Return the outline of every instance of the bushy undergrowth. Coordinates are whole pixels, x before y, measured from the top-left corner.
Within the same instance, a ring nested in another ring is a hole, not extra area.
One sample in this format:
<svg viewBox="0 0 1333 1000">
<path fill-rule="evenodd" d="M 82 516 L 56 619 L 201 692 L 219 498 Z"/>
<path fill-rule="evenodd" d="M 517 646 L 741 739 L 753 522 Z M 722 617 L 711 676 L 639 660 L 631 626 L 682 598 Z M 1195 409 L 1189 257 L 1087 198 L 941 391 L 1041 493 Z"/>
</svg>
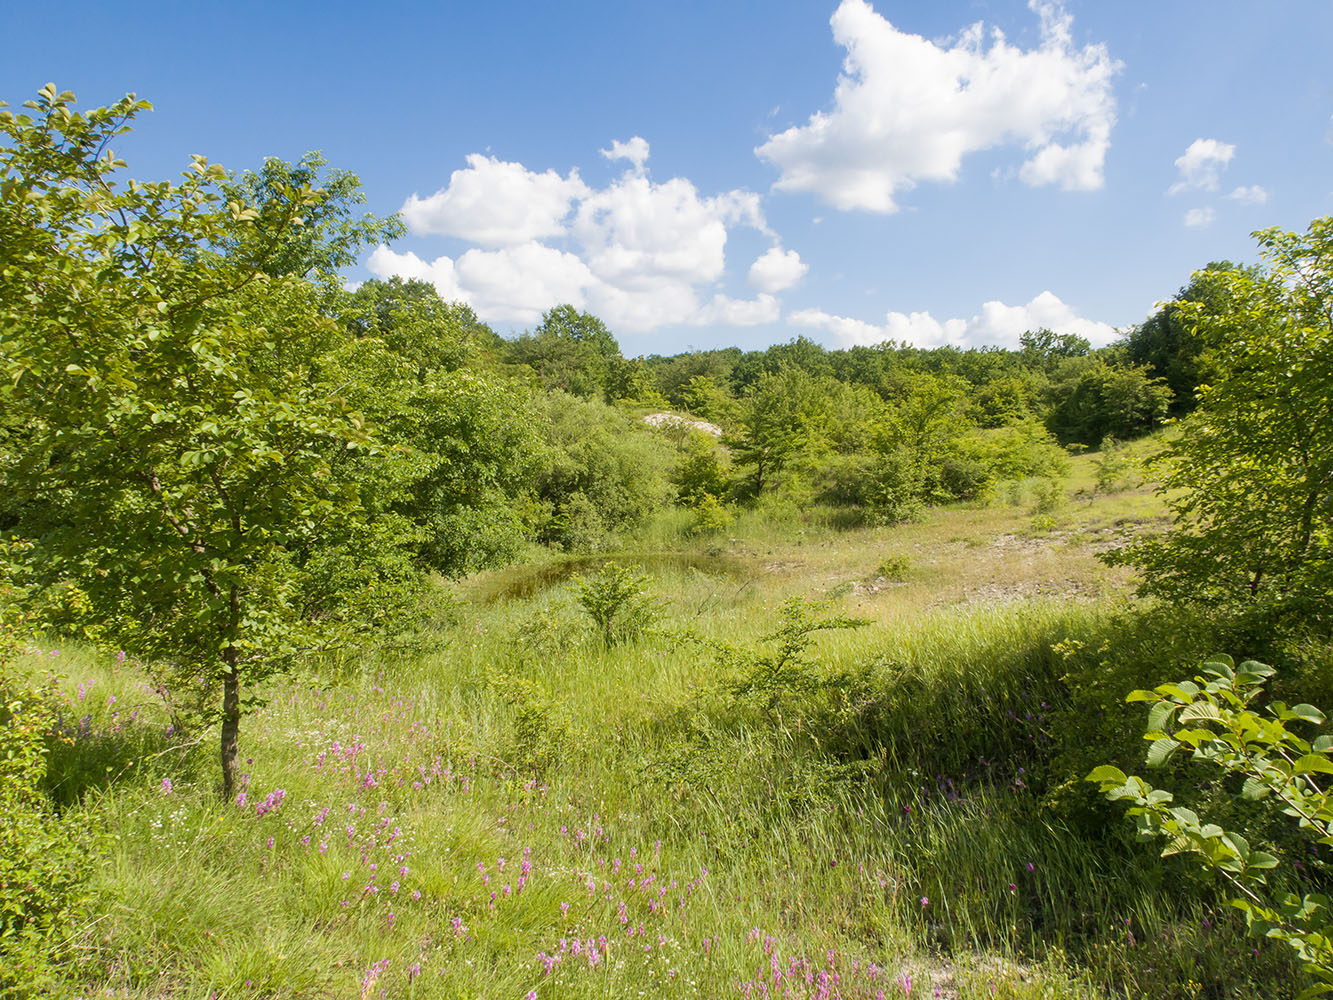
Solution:
<svg viewBox="0 0 1333 1000">
<path fill-rule="evenodd" d="M 71 958 L 70 939 L 85 902 L 84 885 L 90 870 L 90 839 L 77 823 L 58 814 L 46 792 L 51 739 L 57 730 L 58 707 L 52 687 L 19 674 L 10 667 L 8 650 L 0 649 L 0 962 L 0 996 L 40 996 L 58 978 L 60 965 Z"/>
</svg>

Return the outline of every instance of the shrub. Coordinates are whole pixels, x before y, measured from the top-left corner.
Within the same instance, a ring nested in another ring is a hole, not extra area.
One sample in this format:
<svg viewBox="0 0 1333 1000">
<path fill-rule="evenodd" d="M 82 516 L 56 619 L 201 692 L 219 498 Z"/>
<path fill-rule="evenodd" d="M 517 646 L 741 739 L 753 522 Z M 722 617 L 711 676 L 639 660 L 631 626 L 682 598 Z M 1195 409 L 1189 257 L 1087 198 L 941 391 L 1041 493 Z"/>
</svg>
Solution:
<svg viewBox="0 0 1333 1000">
<path fill-rule="evenodd" d="M 883 558 L 876 571 L 878 575 L 890 580 L 897 581 L 903 580 L 911 569 L 911 562 L 906 556 L 898 555 L 889 555 Z"/>
<path fill-rule="evenodd" d="M 56 714 L 50 693 L 16 674 L 0 649 L 0 817 L 0 976 L 0 994 L 11 996 L 42 996 L 57 976 L 57 964 L 67 956 L 68 936 L 75 915 L 84 901 L 83 887 L 90 869 L 87 847 L 73 824 L 56 815 L 42 788 L 46 773 L 48 745 Z"/>
<path fill-rule="evenodd" d="M 994 470 L 978 459 L 958 456 L 954 456 L 945 460 L 940 469 L 940 485 L 942 490 L 948 497 L 958 500 L 980 500 L 988 497 L 994 487 L 995 479 Z"/>
<path fill-rule="evenodd" d="M 1060 483 L 1052 479 L 1040 479 L 1034 485 L 1033 493 L 1034 497 L 1034 503 L 1031 512 L 1035 517 L 1050 517 L 1057 513 L 1065 506 L 1066 500 L 1065 493 Z"/>
<path fill-rule="evenodd" d="M 1326 783 L 1333 770 L 1333 735 L 1322 735 L 1308 741 L 1296 731 L 1306 725 L 1322 725 L 1326 716 L 1312 705 L 1271 703 L 1265 716 L 1250 708 L 1275 670 L 1252 660 L 1237 667 L 1229 656 L 1215 655 L 1205 662 L 1194 679 L 1131 692 L 1126 701 L 1148 703 L 1148 767 L 1161 767 L 1186 748 L 1194 758 L 1242 781 L 1239 795 L 1245 800 L 1275 802 L 1277 810 L 1294 820 L 1311 845 L 1333 843 L 1333 791 Z M 1143 838 L 1166 837 L 1163 856 L 1185 853 L 1199 855 L 1200 863 L 1217 872 L 1239 895 L 1231 902 L 1244 912 L 1252 934 L 1289 943 L 1316 984 L 1300 996 L 1304 998 L 1333 993 L 1333 901 L 1319 893 L 1272 892 L 1267 873 L 1280 865 L 1278 856 L 1251 848 L 1247 836 L 1201 819 L 1192 809 L 1174 804 L 1174 795 L 1106 764 L 1087 775 L 1109 799 L 1127 801 Z"/>
<path fill-rule="evenodd" d="M 883 453 L 872 452 L 864 455 L 840 456 L 830 462 L 824 471 L 824 483 L 819 499 L 827 503 L 858 508 L 864 521 L 871 524 L 891 524 L 912 520 L 921 513 L 923 483 L 920 469 L 906 449 L 900 448 Z"/>
<path fill-rule="evenodd" d="M 638 527 L 650 514 L 664 506 L 672 491 L 664 473 L 672 464 L 673 450 L 670 444 L 635 421 L 606 404 L 556 392 L 534 401 L 533 419 L 544 424 L 549 446 L 548 459 L 537 475 L 537 495 L 550 514 L 538 532 L 538 540 L 554 543 L 571 550 L 594 550 L 607 547 L 616 534 Z"/>
<path fill-rule="evenodd" d="M 680 447 L 680 456 L 671 474 L 671 481 L 676 488 L 679 500 L 684 505 L 696 508 L 702 506 L 707 498 L 715 499 L 727 493 L 728 471 L 723 460 L 723 455 L 712 437 L 702 432 L 690 430 L 682 440 Z"/>
<path fill-rule="evenodd" d="M 704 536 L 715 535 L 727 529 L 734 522 L 734 517 L 718 498 L 706 492 L 696 505 L 695 516 L 690 529 L 691 534 Z"/>
<path fill-rule="evenodd" d="M 657 609 L 645 589 L 647 576 L 613 562 L 607 562 L 599 573 L 591 577 L 576 579 L 575 588 L 579 603 L 600 632 L 608 647 L 638 636 L 648 629 L 658 617 Z"/>
</svg>

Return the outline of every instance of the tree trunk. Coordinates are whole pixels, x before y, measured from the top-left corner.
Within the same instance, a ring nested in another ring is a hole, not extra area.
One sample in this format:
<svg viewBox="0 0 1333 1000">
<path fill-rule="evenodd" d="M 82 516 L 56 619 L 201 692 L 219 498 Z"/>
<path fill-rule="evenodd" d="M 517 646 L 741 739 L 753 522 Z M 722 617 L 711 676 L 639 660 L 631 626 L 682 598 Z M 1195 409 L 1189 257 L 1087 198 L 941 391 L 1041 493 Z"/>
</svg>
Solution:
<svg viewBox="0 0 1333 1000">
<path fill-rule="evenodd" d="M 230 800 L 235 792 L 237 766 L 239 754 L 240 690 L 240 680 L 235 647 L 229 647 L 224 653 L 227 669 L 223 676 L 223 715 L 220 750 L 223 779 L 223 800 Z"/>
</svg>

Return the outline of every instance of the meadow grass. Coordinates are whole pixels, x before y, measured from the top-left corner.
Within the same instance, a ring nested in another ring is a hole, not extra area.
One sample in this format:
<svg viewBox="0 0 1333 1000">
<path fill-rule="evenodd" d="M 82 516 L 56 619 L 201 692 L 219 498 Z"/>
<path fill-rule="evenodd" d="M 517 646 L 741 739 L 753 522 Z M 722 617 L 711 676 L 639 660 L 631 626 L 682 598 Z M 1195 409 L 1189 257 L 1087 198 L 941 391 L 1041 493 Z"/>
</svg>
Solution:
<svg viewBox="0 0 1333 1000">
<path fill-rule="evenodd" d="M 1125 683 L 1198 653 L 1189 627 L 1145 628 L 1126 596 L 1131 578 L 1096 564 L 1088 538 L 1118 520 L 1155 516 L 1151 494 L 1140 487 L 1058 506 L 1056 529 L 1032 532 L 1030 508 L 1006 503 L 945 509 L 914 525 L 844 531 L 818 512 L 796 525 L 745 515 L 724 538 L 691 538 L 682 518 L 655 525 L 638 548 L 577 560 L 553 554 L 455 586 L 452 622 L 417 651 L 315 663 L 266 687 L 242 729 L 243 789 L 235 801 L 218 801 L 215 728 L 185 729 L 138 667 L 83 647 L 36 643 L 23 665 L 59 674 L 63 739 L 52 751 L 51 786 L 67 817 L 96 831 L 100 853 L 87 917 L 68 930 L 80 960 L 66 971 L 68 997 L 1011 997 L 1271 997 L 1295 995 L 1293 963 L 1277 945 L 1254 946 L 1216 892 L 1134 840 L 1120 815 L 1070 778 L 1084 760 L 1137 751 L 1136 719 L 1111 705 Z M 658 603 L 657 623 L 638 638 L 608 647 L 580 611 L 572 579 L 610 559 L 640 566 Z M 809 632 L 809 646 L 782 661 L 774 635 L 795 619 L 812 626 L 831 616 L 861 616 L 863 624 Z M 879 573 L 888 556 L 899 556 L 897 580 Z M 826 600 L 793 613 L 791 598 Z"/>
</svg>

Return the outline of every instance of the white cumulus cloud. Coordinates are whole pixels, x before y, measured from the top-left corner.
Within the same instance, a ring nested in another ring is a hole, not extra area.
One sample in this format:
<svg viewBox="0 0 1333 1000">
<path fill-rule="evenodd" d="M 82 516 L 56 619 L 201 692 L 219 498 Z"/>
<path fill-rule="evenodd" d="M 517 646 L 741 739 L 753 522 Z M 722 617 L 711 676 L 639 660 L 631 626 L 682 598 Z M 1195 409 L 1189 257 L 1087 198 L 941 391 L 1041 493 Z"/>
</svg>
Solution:
<svg viewBox="0 0 1333 1000">
<path fill-rule="evenodd" d="M 815 309 L 799 310 L 788 315 L 789 325 L 819 329 L 832 333 L 838 347 L 875 344 L 888 340 L 904 342 L 923 347 L 956 346 L 965 348 L 988 345 L 1017 348 L 1023 333 L 1044 328 L 1060 333 L 1077 334 L 1098 345 L 1110 342 L 1118 332 L 1108 324 L 1083 318 L 1071 307 L 1049 291 L 1044 291 L 1023 306 L 1009 306 L 999 301 L 989 301 L 983 304 L 980 312 L 969 319 L 953 318 L 940 321 L 927 312 L 889 312 L 881 324 L 834 315 Z"/>
<path fill-rule="evenodd" d="M 1237 186 L 1227 197 L 1243 204 L 1258 205 L 1266 203 L 1269 197 L 1269 192 L 1261 186 L 1257 185 Z"/>
<path fill-rule="evenodd" d="M 467 168 L 453 171 L 448 185 L 425 199 L 411 194 L 400 211 L 413 234 L 452 236 L 487 247 L 514 246 L 562 233 L 573 202 L 589 192 L 574 170 L 566 178 L 551 170 L 540 173 L 530 171 L 520 164 L 478 154 L 467 156 Z"/>
<path fill-rule="evenodd" d="M 604 189 L 590 193 L 580 203 L 570 231 L 584 249 L 589 266 L 603 280 L 630 287 L 668 278 L 704 283 L 719 278 L 724 269 L 728 225 L 743 222 L 762 226 L 757 196 L 735 192 L 712 198 L 701 197 L 691 182 L 680 177 L 658 184 L 639 174 L 629 172 Z"/>
<path fill-rule="evenodd" d="M 772 136 L 755 153 L 779 168 L 778 191 L 809 191 L 840 210 L 897 211 L 896 195 L 922 181 L 954 181 L 967 154 L 1011 144 L 1030 152 L 1018 175 L 1029 185 L 1059 184 L 1064 189 L 1087 190 L 1103 186 L 1102 169 L 1116 115 L 1112 79 L 1121 66 L 1102 44 L 1075 47 L 1071 34 L 1071 19 L 1057 4 L 1033 1 L 1028 4 L 1040 17 L 1041 43 L 1028 51 L 1010 44 L 997 28 L 988 32 L 977 22 L 947 46 L 901 31 L 871 8 L 865 0 L 843 0 L 831 18 L 834 39 L 847 50 L 830 111 L 814 113 L 807 123 Z"/>
<path fill-rule="evenodd" d="M 534 172 L 521 165 L 478 154 L 467 157 L 467 168 L 454 171 L 447 186 L 429 198 L 409 197 L 402 210 L 414 235 L 446 235 L 474 245 L 454 257 L 442 255 L 431 260 L 379 246 L 369 257 L 366 268 L 379 277 L 398 275 L 431 281 L 446 299 L 468 302 L 485 321 L 518 325 L 534 325 L 545 310 L 564 302 L 594 311 L 614 329 L 640 333 L 663 326 L 688 324 L 749 325 L 778 320 L 781 306 L 771 293 L 797 279 L 805 268 L 794 251 L 765 260 L 757 299 L 731 299 L 712 288 L 726 276 L 726 245 L 730 229 L 744 225 L 771 237 L 757 195 L 740 189 L 704 196 L 686 177 L 654 182 L 646 171 L 650 145 L 637 136 L 600 151 L 607 159 L 628 161 L 624 173 L 601 189 L 589 188 L 574 171 L 563 177 L 554 171 Z"/>
<path fill-rule="evenodd" d="M 750 284 L 764 293 L 773 293 L 787 289 L 798 282 L 808 271 L 808 266 L 802 261 L 798 252 L 794 250 L 785 251 L 778 247 L 772 247 L 754 261 L 749 270 L 748 277 Z"/>
<path fill-rule="evenodd" d="M 599 150 L 601 155 L 610 160 L 624 159 L 629 161 L 636 171 L 642 171 L 649 157 L 650 149 L 648 142 L 640 136 L 635 136 L 627 141 L 613 140 L 610 148 Z"/>
<path fill-rule="evenodd" d="M 470 249 L 456 260 L 455 269 L 460 284 L 478 315 L 509 323 L 535 325 L 547 309 L 556 304 L 568 303 L 580 308 L 584 307 L 587 290 L 596 282 L 585 263 L 576 255 L 534 242 L 520 246 L 495 250 Z"/>
<path fill-rule="evenodd" d="M 380 244 L 371 254 L 366 263 L 367 269 L 377 277 L 386 279 L 393 276 L 423 280 L 433 284 L 442 298 L 447 301 L 468 301 L 468 297 L 459 284 L 453 260 L 447 256 L 441 256 L 427 262 L 414 253 L 393 251 L 386 245 Z"/>
<path fill-rule="evenodd" d="M 715 295 L 712 300 L 695 314 L 691 321 L 695 325 L 748 326 L 778 322 L 781 312 L 779 302 L 772 294 L 761 293 L 753 300 L 735 299 L 719 294 Z"/>
<path fill-rule="evenodd" d="M 1214 191 L 1218 189 L 1220 174 L 1227 167 L 1234 156 L 1236 146 L 1218 140 L 1199 138 L 1190 144 L 1185 153 L 1174 161 L 1181 177 L 1168 191 L 1169 195 L 1191 190 L 1201 190 Z"/>
<path fill-rule="evenodd" d="M 1199 228 L 1209 226 L 1215 219 L 1216 213 L 1212 207 L 1202 207 L 1188 210 L 1184 217 L 1184 225 L 1193 228 Z"/>
</svg>

